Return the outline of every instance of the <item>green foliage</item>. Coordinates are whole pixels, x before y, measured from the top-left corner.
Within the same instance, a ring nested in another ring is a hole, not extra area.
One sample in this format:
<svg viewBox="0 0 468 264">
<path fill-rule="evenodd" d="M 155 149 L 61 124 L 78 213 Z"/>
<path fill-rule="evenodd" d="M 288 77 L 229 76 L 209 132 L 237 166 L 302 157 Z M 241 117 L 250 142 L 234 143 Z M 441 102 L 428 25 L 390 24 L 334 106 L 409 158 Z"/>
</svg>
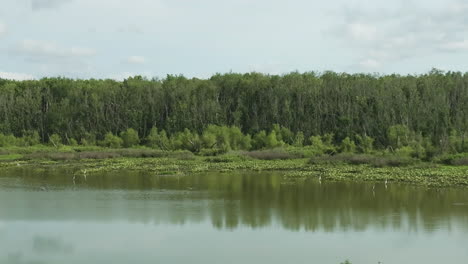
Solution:
<svg viewBox="0 0 468 264">
<path fill-rule="evenodd" d="M 327 153 L 328 154 L 332 154 L 336 152 L 336 148 L 333 144 L 333 134 L 328 133 L 330 134 L 326 134 L 323 136 L 311 136 L 309 139 L 311 148 L 314 150 L 315 155 L 319 155 Z"/>
<path fill-rule="evenodd" d="M 411 157 L 415 152 L 415 150 L 410 146 L 404 146 L 395 150 L 395 154 L 402 157 Z"/>
<path fill-rule="evenodd" d="M 364 136 L 356 135 L 357 144 L 358 150 L 360 153 L 368 154 L 372 152 L 373 151 L 373 147 L 374 139 L 365 135 Z"/>
<path fill-rule="evenodd" d="M 256 134 L 255 133 L 252 144 L 253 149 L 261 149 L 266 147 L 267 137 L 267 135 L 265 131 L 263 130 Z"/>
<path fill-rule="evenodd" d="M 299 131 L 296 135 L 294 139 L 293 146 L 298 147 L 302 147 L 304 143 L 304 136 L 303 132 Z"/>
<path fill-rule="evenodd" d="M 0 134 L 0 147 L 4 147 L 15 146 L 17 144 L 17 140 L 16 137 L 10 134 L 11 135 L 5 135 L 1 133 Z"/>
<path fill-rule="evenodd" d="M 49 145 L 53 146 L 57 148 L 62 146 L 63 145 L 61 136 L 57 134 L 52 134 L 49 138 Z"/>
<path fill-rule="evenodd" d="M 115 148 L 119 148 L 122 146 L 123 142 L 123 140 L 118 136 L 110 132 L 109 132 L 105 135 L 104 140 L 100 141 L 100 145 L 106 147 Z"/>
<path fill-rule="evenodd" d="M 320 136 L 311 136 L 309 139 L 311 146 L 316 152 L 316 154 L 324 154 L 326 147 L 322 140 L 322 137 Z"/>
<path fill-rule="evenodd" d="M 199 152 L 202 146 L 202 142 L 199 137 L 197 133 L 192 133 L 189 129 L 185 129 L 184 132 L 180 132 L 175 134 L 171 139 L 172 144 L 174 148 L 175 149 L 188 150 L 194 152 Z"/>
<path fill-rule="evenodd" d="M 267 136 L 265 142 L 265 148 L 269 148 L 269 149 L 273 148 L 278 147 L 284 144 L 281 140 L 278 140 L 276 132 L 273 129 Z"/>
<path fill-rule="evenodd" d="M 136 141 L 134 135 L 128 138 L 126 128 L 133 128 L 149 147 L 162 149 L 185 148 L 197 151 L 211 148 L 222 151 L 252 149 L 263 149 L 286 145 L 301 146 L 313 135 L 321 135 L 322 146 L 318 147 L 319 152 L 336 152 L 335 147 L 348 137 L 355 140 L 356 150 L 362 153 L 370 153 L 388 148 L 391 152 L 409 145 L 413 150 L 412 156 L 424 159 L 447 152 L 454 154 L 468 151 L 468 110 L 466 86 L 468 73 L 432 71 L 426 74 L 414 76 L 354 74 L 327 72 L 321 74 L 310 72 L 302 74 L 295 72 L 279 76 L 256 73 L 237 74 L 233 73 L 217 74 L 207 79 L 189 78 L 170 75 L 163 79 L 130 78 L 121 82 L 110 80 L 76 80 L 64 78 L 48 78 L 30 81 L 15 81 L 1 80 L 0 85 L 0 131 L 4 136 L 0 140 L 2 145 L 33 146 L 40 143 L 47 144 L 51 134 L 62 135 L 65 144 L 74 144 L 71 139 L 78 139 L 81 145 L 93 146 L 110 131 L 122 135 L 124 146 L 134 146 Z M 200 142 L 188 142 L 189 138 L 196 140 L 197 136 Z M 158 127 L 157 133 L 152 132 L 153 125 Z M 184 129 L 189 129 L 191 135 L 185 134 Z"/>
<path fill-rule="evenodd" d="M 346 139 L 343 139 L 340 145 L 340 151 L 344 153 L 354 153 L 356 151 L 356 147 L 355 142 L 348 137 L 344 138 Z"/>
<path fill-rule="evenodd" d="M 387 134 L 389 145 L 390 146 L 394 149 L 400 148 L 408 145 L 411 139 L 411 132 L 408 128 L 407 126 L 401 125 L 395 125 L 390 127 L 389 128 Z"/>
<path fill-rule="evenodd" d="M 156 127 L 152 127 L 152 128 L 149 134 L 146 139 L 146 144 L 147 146 L 155 149 L 166 150 L 170 150 L 172 149 L 172 145 L 165 131 L 163 129 L 160 133 Z"/>
<path fill-rule="evenodd" d="M 131 128 L 128 128 L 127 130 L 121 133 L 121 135 L 120 135 L 123 141 L 123 146 L 126 148 L 137 146 L 140 142 L 139 136 L 137 131 Z"/>
<path fill-rule="evenodd" d="M 22 143 L 18 145 L 27 146 L 32 146 L 40 144 L 40 137 L 38 132 L 36 131 L 26 131 L 21 139 L 21 141 Z"/>
<path fill-rule="evenodd" d="M 82 146 L 92 146 L 96 145 L 96 138 L 95 134 L 87 132 L 88 133 L 84 133 L 84 134 L 80 141 Z"/>
<path fill-rule="evenodd" d="M 73 138 L 69 139 L 68 145 L 69 144 L 71 146 L 77 146 L 78 144 L 77 140 Z"/>
</svg>

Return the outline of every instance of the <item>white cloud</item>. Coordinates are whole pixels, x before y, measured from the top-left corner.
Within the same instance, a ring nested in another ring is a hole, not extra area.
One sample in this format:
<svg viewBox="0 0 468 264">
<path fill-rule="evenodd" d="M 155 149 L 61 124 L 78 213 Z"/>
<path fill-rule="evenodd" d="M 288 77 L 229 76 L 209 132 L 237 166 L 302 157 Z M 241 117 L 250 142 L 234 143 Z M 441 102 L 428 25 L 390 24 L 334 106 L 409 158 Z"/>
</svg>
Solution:
<svg viewBox="0 0 468 264">
<path fill-rule="evenodd" d="M 459 51 L 468 50 L 468 40 L 464 40 L 462 41 L 454 41 L 443 44 L 441 46 L 442 49 L 448 51 Z"/>
<path fill-rule="evenodd" d="M 368 59 L 361 61 L 359 64 L 361 67 L 369 69 L 375 69 L 380 67 L 381 65 L 382 64 L 378 61 L 374 59 Z"/>
<path fill-rule="evenodd" d="M 31 6 L 32 10 L 48 9 L 52 8 L 56 8 L 63 4 L 72 1 L 70 0 L 31 0 Z"/>
<path fill-rule="evenodd" d="M 377 32 L 377 28 L 374 26 L 369 24 L 361 23 L 352 23 L 348 25 L 348 31 L 352 38 L 358 41 L 362 41 L 362 40 L 366 41 L 370 41 L 376 39 Z"/>
<path fill-rule="evenodd" d="M 0 78 L 4 79 L 15 80 L 30 80 L 35 79 L 33 75 L 23 73 L 5 72 L 0 71 Z"/>
<path fill-rule="evenodd" d="M 21 42 L 20 41 L 17 51 L 22 54 L 29 56 L 36 57 L 48 57 L 59 58 L 82 57 L 86 57 L 95 55 L 96 53 L 95 49 L 77 47 L 67 48 L 61 47 L 56 44 L 57 43 L 41 41 L 33 40 L 25 40 Z"/>
<path fill-rule="evenodd" d="M 144 57 L 140 56 L 131 56 L 129 57 L 125 60 L 125 61 L 130 64 L 142 64 L 146 63 L 146 59 Z"/>
<path fill-rule="evenodd" d="M 1 22 L 0 23 L 0 37 L 1 37 L 6 34 L 7 30 L 7 28 L 5 24 Z"/>
<path fill-rule="evenodd" d="M 384 64 L 401 62 L 405 59 L 425 58 L 443 52 L 459 52 L 468 50 L 468 40 L 460 40 L 460 36 L 468 35 L 468 18 L 465 14 L 468 10 L 468 4 L 455 0 L 449 1 L 444 6 L 426 6 L 422 8 L 416 4 L 403 5 L 395 8 L 388 8 L 383 10 L 379 7 L 365 8 L 358 6 L 352 9 L 344 9 L 342 13 L 342 22 L 335 30 L 334 36 L 338 38 L 348 47 L 352 49 L 356 61 L 352 64 L 367 69 L 372 69 L 380 67 Z"/>
</svg>

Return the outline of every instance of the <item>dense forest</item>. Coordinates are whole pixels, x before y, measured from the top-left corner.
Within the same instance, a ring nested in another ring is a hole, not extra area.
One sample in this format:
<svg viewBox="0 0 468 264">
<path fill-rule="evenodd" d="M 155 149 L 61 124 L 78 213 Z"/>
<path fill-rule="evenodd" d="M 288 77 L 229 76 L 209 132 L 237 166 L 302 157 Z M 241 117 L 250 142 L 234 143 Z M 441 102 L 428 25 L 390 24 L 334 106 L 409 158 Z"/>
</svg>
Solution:
<svg viewBox="0 0 468 264">
<path fill-rule="evenodd" d="M 468 73 L 433 71 L 422 75 L 376 75 L 327 72 L 320 74 L 312 72 L 306 73 L 295 72 L 279 76 L 256 73 L 239 74 L 235 73 L 217 74 L 208 79 L 189 78 L 169 75 L 164 79 L 147 79 L 137 76 L 120 82 L 112 80 L 78 80 L 62 78 L 45 78 L 40 80 L 14 81 L 0 79 L 0 147 L 10 144 L 62 143 L 67 144 L 100 144 L 116 147 L 143 144 L 162 149 L 187 149 L 198 152 L 202 148 L 257 149 L 286 145 L 332 144 L 364 149 L 368 147 L 384 149 L 394 149 L 411 146 L 415 151 L 419 149 L 458 152 L 468 151 L 468 144 L 464 144 L 468 129 Z"/>
</svg>

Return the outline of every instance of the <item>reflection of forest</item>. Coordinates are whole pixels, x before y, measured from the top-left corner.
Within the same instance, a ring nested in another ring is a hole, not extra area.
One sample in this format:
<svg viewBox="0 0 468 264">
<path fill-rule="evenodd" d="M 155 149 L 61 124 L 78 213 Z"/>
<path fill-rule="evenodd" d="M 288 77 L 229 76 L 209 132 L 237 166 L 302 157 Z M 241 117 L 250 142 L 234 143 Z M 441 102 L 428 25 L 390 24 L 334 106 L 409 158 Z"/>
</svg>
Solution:
<svg viewBox="0 0 468 264">
<path fill-rule="evenodd" d="M 418 187 L 390 184 L 386 189 L 383 183 L 377 184 L 374 192 L 371 184 L 341 183 L 319 183 L 313 180 L 302 180 L 295 182 L 285 181 L 279 173 L 253 173 L 221 174 L 217 173 L 180 177 L 174 176 L 168 177 L 152 176 L 139 172 L 111 173 L 88 176 L 87 181 L 78 177 L 74 187 L 70 175 L 74 172 L 60 171 L 45 171 L 34 175 L 23 169 L 17 169 L 6 178 L 0 178 L 0 208 L 0 220 L 69 220 L 102 221 L 123 220 L 150 223 L 160 223 L 179 224 L 209 221 L 217 228 L 233 229 L 240 226 L 256 228 L 278 224 L 290 230 L 306 229 L 310 231 L 321 230 L 325 231 L 344 230 L 360 231 L 369 228 L 406 230 L 411 231 L 431 231 L 437 228 L 451 228 L 455 225 L 468 231 L 468 207 L 462 203 L 468 202 L 468 193 L 462 189 L 430 189 Z M 40 191 L 40 186 L 48 186 L 49 192 Z M 25 191 L 16 187 L 27 186 Z"/>
</svg>

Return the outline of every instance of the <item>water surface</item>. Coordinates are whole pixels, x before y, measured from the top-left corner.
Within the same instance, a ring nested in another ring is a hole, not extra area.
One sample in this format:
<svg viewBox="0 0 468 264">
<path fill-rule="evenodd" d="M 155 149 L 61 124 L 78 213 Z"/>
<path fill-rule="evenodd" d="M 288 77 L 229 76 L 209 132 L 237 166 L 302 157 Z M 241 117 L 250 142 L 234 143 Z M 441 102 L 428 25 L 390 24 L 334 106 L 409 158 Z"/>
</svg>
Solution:
<svg viewBox="0 0 468 264">
<path fill-rule="evenodd" d="M 63 170 L 51 170 L 34 171 L 23 168 L 14 168 L 0 174 L 0 263 L 54 264 L 59 263 L 247 263 L 310 263 L 337 264 L 347 259 L 355 263 L 465 263 L 468 259 L 468 192 L 464 189 L 439 189 L 380 183 L 375 185 L 367 183 L 332 183 L 313 179 L 293 181 L 284 178 L 281 173 L 214 173 L 186 176 L 156 176 L 140 172 L 118 172 L 84 175 L 80 172 Z"/>
</svg>

